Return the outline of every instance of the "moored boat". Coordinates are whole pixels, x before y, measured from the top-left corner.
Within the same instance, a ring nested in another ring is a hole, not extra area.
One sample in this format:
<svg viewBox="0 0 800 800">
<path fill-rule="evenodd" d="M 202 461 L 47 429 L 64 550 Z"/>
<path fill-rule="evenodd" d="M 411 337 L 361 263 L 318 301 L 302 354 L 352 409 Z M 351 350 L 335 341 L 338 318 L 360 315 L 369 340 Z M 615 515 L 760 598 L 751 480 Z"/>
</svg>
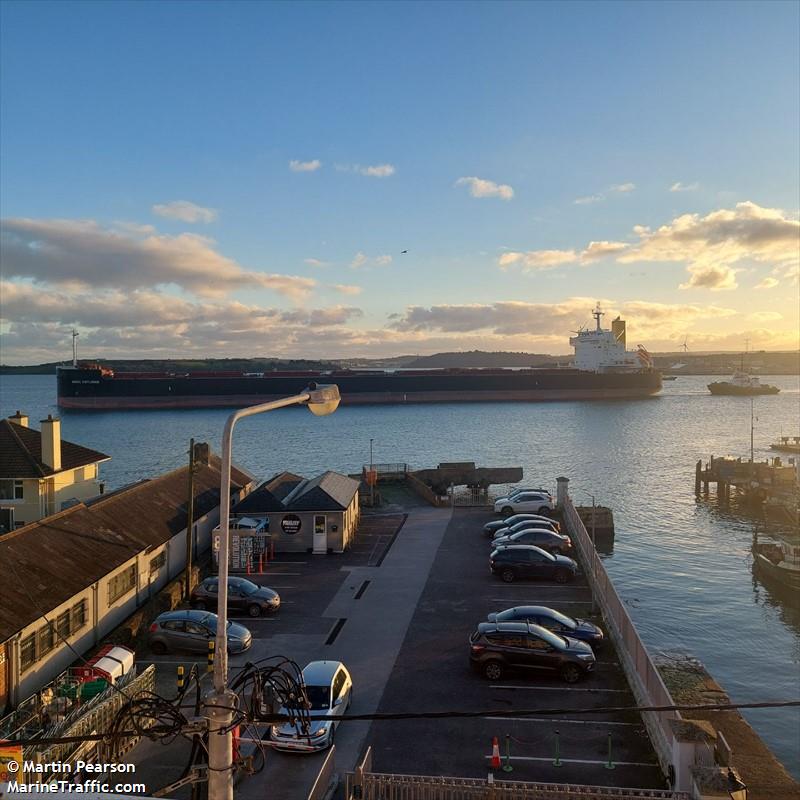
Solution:
<svg viewBox="0 0 800 800">
<path fill-rule="evenodd" d="M 800 590 L 800 544 L 791 543 L 783 539 L 773 542 L 756 542 L 753 547 L 754 565 L 757 574 L 766 581 L 773 581 L 785 588 Z"/>
</svg>

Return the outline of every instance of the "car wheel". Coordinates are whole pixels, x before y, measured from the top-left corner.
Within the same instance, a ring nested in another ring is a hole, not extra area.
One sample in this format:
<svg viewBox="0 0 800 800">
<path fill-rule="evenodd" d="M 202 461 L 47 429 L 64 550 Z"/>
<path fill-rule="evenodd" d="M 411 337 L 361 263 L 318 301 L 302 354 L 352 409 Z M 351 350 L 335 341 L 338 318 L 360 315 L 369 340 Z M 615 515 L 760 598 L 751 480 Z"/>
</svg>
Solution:
<svg viewBox="0 0 800 800">
<path fill-rule="evenodd" d="M 560 671 L 561 676 L 564 681 L 571 684 L 576 683 L 582 676 L 582 670 L 576 665 L 572 663 L 568 663 L 563 665 Z"/>
<path fill-rule="evenodd" d="M 261 614 L 261 607 L 257 604 L 251 604 L 248 608 L 248 613 L 250 617 L 259 617 Z"/>
<path fill-rule="evenodd" d="M 152 652 L 157 655 L 163 655 L 167 653 L 167 648 L 165 644 L 161 641 L 155 641 L 151 644 L 150 648 Z"/>
<path fill-rule="evenodd" d="M 501 578 L 504 582 L 508 583 L 512 583 L 515 579 L 515 574 L 513 570 L 508 569 L 501 571 Z"/>
<path fill-rule="evenodd" d="M 566 584 L 571 579 L 570 573 L 564 570 L 558 570 L 555 574 L 555 581 L 560 584 Z"/>
<path fill-rule="evenodd" d="M 503 676 L 504 672 L 503 664 L 499 661 L 494 659 L 485 662 L 482 668 L 483 675 L 487 680 L 494 681 L 500 680 Z"/>
<path fill-rule="evenodd" d="M 206 610 L 206 604 L 205 602 L 201 600 L 197 600 L 192 603 L 192 607 L 198 610 Z"/>
<path fill-rule="evenodd" d="M 508 506 L 506 506 L 501 510 L 501 514 L 505 515 L 506 516 L 511 516 L 514 512 L 512 507 Z"/>
</svg>

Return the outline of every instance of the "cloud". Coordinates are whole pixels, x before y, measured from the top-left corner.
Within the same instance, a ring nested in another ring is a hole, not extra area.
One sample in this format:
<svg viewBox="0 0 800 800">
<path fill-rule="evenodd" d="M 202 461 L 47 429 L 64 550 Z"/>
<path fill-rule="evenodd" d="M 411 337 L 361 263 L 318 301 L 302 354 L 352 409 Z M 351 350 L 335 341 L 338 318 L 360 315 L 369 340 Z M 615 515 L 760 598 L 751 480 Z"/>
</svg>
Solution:
<svg viewBox="0 0 800 800">
<path fill-rule="evenodd" d="M 702 216 L 698 214 L 685 214 L 654 230 L 639 226 L 633 230 L 641 238 L 617 258 L 622 263 L 645 262 L 686 262 L 690 279 L 679 288 L 736 289 L 736 265 L 748 262 L 769 262 L 782 266 L 789 266 L 797 262 L 800 252 L 800 222 L 779 209 L 765 208 L 751 202 L 740 202 L 732 209 L 721 209 Z"/>
<path fill-rule="evenodd" d="M 471 196 L 477 198 L 498 197 L 504 200 L 509 200 L 513 198 L 514 194 L 514 190 L 510 185 L 502 184 L 498 184 L 492 181 L 472 176 L 467 177 L 460 177 L 455 183 L 456 186 L 467 185 Z"/>
<path fill-rule="evenodd" d="M 169 284 L 174 284 L 202 296 L 221 296 L 239 288 L 265 288 L 296 299 L 308 296 L 316 282 L 310 278 L 246 270 L 233 260 L 218 253 L 213 239 L 189 233 L 172 236 L 149 233 L 138 234 L 113 228 L 104 228 L 94 220 L 42 220 L 13 218 L 3 220 L 0 229 L 0 257 L 6 277 L 30 278 L 41 282 L 65 286 L 101 288 L 139 289 Z"/>
<path fill-rule="evenodd" d="M 360 294 L 363 290 L 362 287 L 355 285 L 337 284 L 333 284 L 331 287 L 342 294 L 349 295 L 351 296 Z"/>
<path fill-rule="evenodd" d="M 616 193 L 627 193 L 632 192 L 636 188 L 635 184 L 631 182 L 626 183 L 610 185 L 609 191 Z"/>
<path fill-rule="evenodd" d="M 517 252 L 513 251 L 504 253 L 498 258 L 498 264 L 503 270 L 513 265 L 520 264 L 525 271 L 544 270 L 554 268 L 563 264 L 577 262 L 579 257 L 575 250 L 537 250 L 539 251 Z"/>
<path fill-rule="evenodd" d="M 289 167 L 292 172 L 312 172 L 321 168 L 322 163 L 318 158 L 310 161 L 305 161 L 293 160 L 289 161 Z"/>
<path fill-rule="evenodd" d="M 614 255 L 623 251 L 628 247 L 627 243 L 615 241 L 591 241 L 581 253 L 581 262 L 587 262 L 597 260 Z"/>
<path fill-rule="evenodd" d="M 607 199 L 606 194 L 601 192 L 576 198 L 572 203 L 579 205 L 587 205 L 602 202 Z M 613 184 L 606 190 L 610 193 L 621 194 L 629 193 L 635 190 L 636 186 L 633 182 L 627 182 L 619 184 Z"/>
<path fill-rule="evenodd" d="M 363 252 L 359 251 L 356 254 L 350 264 L 351 268 L 356 269 L 363 267 L 368 262 L 368 258 Z"/>
<path fill-rule="evenodd" d="M 393 261 L 392 255 L 384 254 L 379 256 L 374 259 L 374 263 L 378 266 L 384 266 L 389 264 Z"/>
<path fill-rule="evenodd" d="M 373 266 L 386 266 L 393 262 L 392 256 L 387 254 L 383 254 L 373 258 L 368 257 L 363 251 L 358 251 L 350 263 L 351 268 L 356 269 Z"/>
<path fill-rule="evenodd" d="M 189 223 L 195 223 L 199 222 L 208 223 L 215 221 L 218 216 L 218 212 L 214 209 L 206 208 L 195 204 L 189 201 L 180 200 L 164 204 L 156 204 L 152 206 L 152 212 L 164 218 L 174 219 Z"/>
<path fill-rule="evenodd" d="M 699 184 L 700 183 L 696 182 L 685 184 L 679 181 L 672 184 L 669 189 L 670 192 L 688 192 L 695 191 L 699 188 Z"/>
<path fill-rule="evenodd" d="M 383 178 L 392 176 L 396 171 L 395 166 L 387 163 L 374 165 L 346 164 L 336 163 L 335 170 L 342 172 L 353 172 L 368 177 Z"/>
<path fill-rule="evenodd" d="M 772 277 L 765 277 L 753 288 L 758 289 L 769 289 L 773 288 L 779 284 L 779 281 Z"/>
<path fill-rule="evenodd" d="M 304 263 L 310 266 L 317 267 L 325 267 L 330 266 L 330 262 L 323 261 L 319 259 L 315 258 L 304 258 Z"/>
<path fill-rule="evenodd" d="M 784 317 L 781 313 L 773 311 L 759 311 L 748 314 L 748 319 L 757 322 L 763 322 L 776 321 L 781 319 Z"/>
<path fill-rule="evenodd" d="M 605 196 L 602 194 L 596 194 L 592 195 L 589 195 L 576 198 L 573 202 L 578 205 L 584 205 L 597 203 L 605 200 Z"/>
</svg>

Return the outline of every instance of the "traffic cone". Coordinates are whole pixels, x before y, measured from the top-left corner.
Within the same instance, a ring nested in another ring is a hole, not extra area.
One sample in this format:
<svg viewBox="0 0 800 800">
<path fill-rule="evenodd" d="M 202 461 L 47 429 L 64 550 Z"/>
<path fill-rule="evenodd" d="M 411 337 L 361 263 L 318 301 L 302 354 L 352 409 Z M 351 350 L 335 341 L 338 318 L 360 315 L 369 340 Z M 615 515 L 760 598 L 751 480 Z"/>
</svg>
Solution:
<svg viewBox="0 0 800 800">
<path fill-rule="evenodd" d="M 492 752 L 490 766 L 491 769 L 501 769 L 501 760 L 498 737 L 494 736 L 492 742 Z"/>
</svg>

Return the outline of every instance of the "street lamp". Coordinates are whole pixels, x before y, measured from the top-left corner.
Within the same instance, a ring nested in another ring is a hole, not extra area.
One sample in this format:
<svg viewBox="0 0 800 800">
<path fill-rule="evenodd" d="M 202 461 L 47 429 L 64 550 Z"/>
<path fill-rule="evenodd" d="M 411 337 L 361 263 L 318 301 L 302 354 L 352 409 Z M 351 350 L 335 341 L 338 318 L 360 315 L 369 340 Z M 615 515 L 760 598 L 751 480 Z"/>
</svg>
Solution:
<svg viewBox="0 0 800 800">
<path fill-rule="evenodd" d="M 240 419 L 292 405 L 305 404 L 316 417 L 333 413 L 339 405 L 340 395 L 337 385 L 318 385 L 312 382 L 302 393 L 289 397 L 240 409 L 230 415 L 225 424 L 222 441 L 220 487 L 220 530 L 218 564 L 218 595 L 213 688 L 206 698 L 206 716 L 208 720 L 208 792 L 209 800 L 233 800 L 232 736 L 230 732 L 237 696 L 226 688 L 228 659 L 227 646 L 227 594 L 229 542 L 230 485 L 233 428 Z"/>
<path fill-rule="evenodd" d="M 729 767 L 727 776 L 728 780 L 728 788 L 729 794 L 732 800 L 747 800 L 748 793 L 746 785 L 736 771 L 731 767 Z"/>
</svg>

